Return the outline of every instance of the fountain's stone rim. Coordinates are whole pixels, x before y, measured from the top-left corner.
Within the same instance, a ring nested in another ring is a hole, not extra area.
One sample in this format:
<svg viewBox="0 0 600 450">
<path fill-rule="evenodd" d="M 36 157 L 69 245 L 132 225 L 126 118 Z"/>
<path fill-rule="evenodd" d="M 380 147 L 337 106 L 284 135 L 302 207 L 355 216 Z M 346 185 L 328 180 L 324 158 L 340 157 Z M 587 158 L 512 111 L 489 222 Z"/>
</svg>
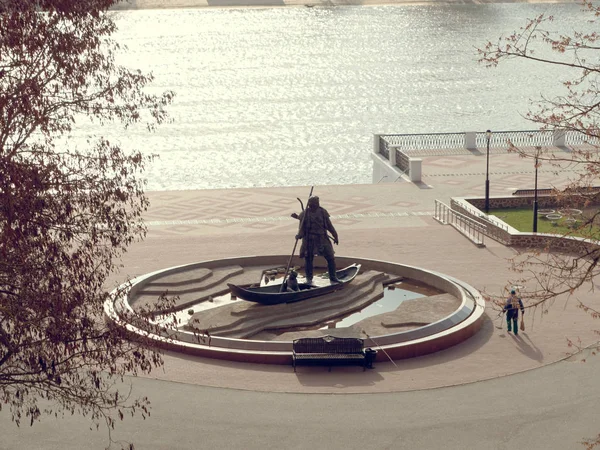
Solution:
<svg viewBox="0 0 600 450">
<path fill-rule="evenodd" d="M 335 256 L 339 266 L 357 263 L 366 268 L 414 279 L 442 291 L 453 295 L 460 300 L 460 306 L 449 315 L 433 323 L 411 330 L 375 336 L 365 337 L 365 346 L 386 350 L 378 354 L 378 360 L 386 358 L 385 353 L 396 359 L 415 357 L 441 350 L 460 343 L 475 334 L 481 327 L 485 306 L 483 298 L 475 288 L 450 276 L 418 267 L 385 261 L 354 257 Z M 121 289 L 122 296 L 113 296 L 105 302 L 104 308 L 107 318 L 131 333 L 149 337 L 160 347 L 189 354 L 229 360 L 277 364 L 291 364 L 292 356 L 292 341 L 267 341 L 248 339 L 239 339 L 214 336 L 202 339 L 190 332 L 180 330 L 150 335 L 135 325 L 129 318 L 135 315 L 128 299 L 144 284 L 157 277 L 176 273 L 180 271 L 203 267 L 212 269 L 236 264 L 244 266 L 276 265 L 290 257 L 283 255 L 262 255 L 211 260 L 171 267 L 140 276 L 131 281 L 128 289 Z"/>
</svg>

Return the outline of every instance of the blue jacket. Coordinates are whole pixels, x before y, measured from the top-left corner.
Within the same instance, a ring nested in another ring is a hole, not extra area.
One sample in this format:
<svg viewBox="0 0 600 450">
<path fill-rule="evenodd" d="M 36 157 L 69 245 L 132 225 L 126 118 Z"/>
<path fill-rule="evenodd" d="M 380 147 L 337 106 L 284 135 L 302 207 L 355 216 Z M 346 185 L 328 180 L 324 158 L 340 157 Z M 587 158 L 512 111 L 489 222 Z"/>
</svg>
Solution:
<svg viewBox="0 0 600 450">
<path fill-rule="evenodd" d="M 505 305 L 503 309 L 506 313 L 507 315 L 507 319 L 514 319 L 518 318 L 519 310 L 519 308 L 524 315 L 524 307 L 521 298 L 517 297 L 516 298 L 518 301 L 518 307 L 514 307 L 517 305 L 513 305 L 513 303 L 511 298 L 510 296 L 507 300 Z"/>
</svg>

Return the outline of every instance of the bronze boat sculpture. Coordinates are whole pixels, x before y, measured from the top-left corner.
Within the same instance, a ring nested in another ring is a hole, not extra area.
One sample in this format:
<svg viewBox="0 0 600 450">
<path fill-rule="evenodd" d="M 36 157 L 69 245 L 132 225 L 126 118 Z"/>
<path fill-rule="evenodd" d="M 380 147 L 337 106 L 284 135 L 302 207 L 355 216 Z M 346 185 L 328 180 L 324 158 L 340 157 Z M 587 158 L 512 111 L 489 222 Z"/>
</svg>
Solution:
<svg viewBox="0 0 600 450">
<path fill-rule="evenodd" d="M 238 286 L 233 284 L 228 284 L 232 295 L 241 299 L 266 305 L 270 305 L 295 302 L 326 294 L 343 288 L 355 278 L 359 271 L 361 266 L 358 264 L 352 264 L 346 268 L 336 271 L 337 277 L 340 281 L 339 283 L 330 283 L 323 285 L 312 285 L 304 283 L 298 283 L 299 291 L 284 290 L 282 293 L 281 284 L 274 284 L 265 286 L 251 287 Z"/>
</svg>

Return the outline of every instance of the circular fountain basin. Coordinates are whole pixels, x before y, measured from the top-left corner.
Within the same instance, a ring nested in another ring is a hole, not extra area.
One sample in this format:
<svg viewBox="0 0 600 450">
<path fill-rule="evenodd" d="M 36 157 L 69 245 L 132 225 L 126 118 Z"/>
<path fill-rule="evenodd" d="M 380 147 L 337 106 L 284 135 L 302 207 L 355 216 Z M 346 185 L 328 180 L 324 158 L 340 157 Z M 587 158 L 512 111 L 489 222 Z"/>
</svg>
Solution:
<svg viewBox="0 0 600 450">
<path fill-rule="evenodd" d="M 259 281 L 268 267 L 276 267 L 289 257 L 284 255 L 232 258 L 202 262 L 168 268 L 140 276 L 105 303 L 105 313 L 107 318 L 131 333 L 141 335 L 152 340 L 156 346 L 185 353 L 212 358 L 273 364 L 292 364 L 292 339 L 289 332 L 271 339 L 236 337 L 218 334 L 220 329 L 230 334 L 238 326 L 242 337 L 245 328 L 252 329 L 254 323 L 267 321 L 266 329 L 286 327 L 295 331 L 294 337 L 301 335 L 307 324 L 322 324 L 364 308 L 383 295 L 385 280 L 404 278 L 416 281 L 456 300 L 454 309 L 431 321 L 407 328 L 402 314 L 386 313 L 370 318 L 351 327 L 314 329 L 305 333 L 363 338 L 366 347 L 382 350 L 377 355 L 378 360 L 387 359 L 386 353 L 393 359 L 416 357 L 444 349 L 462 342 L 476 333 L 481 327 L 485 306 L 481 294 L 471 286 L 447 275 L 417 267 L 383 261 L 352 257 L 336 257 L 338 268 L 355 263 L 361 264 L 363 277 L 354 281 L 335 293 L 295 303 L 270 306 L 250 304 L 238 299 L 233 306 L 225 305 L 200 311 L 192 308 L 189 299 L 205 296 L 208 302 L 216 303 L 219 295 L 209 295 L 208 292 L 226 294 L 220 286 L 233 279 Z M 182 292 L 177 309 L 184 314 L 191 309 L 190 314 L 211 325 L 193 329 L 187 326 L 162 325 L 158 316 L 154 318 L 155 327 L 149 332 L 145 325 L 149 319 L 136 312 L 136 305 L 159 295 L 160 289 Z M 214 279 L 216 274 L 222 279 L 220 283 Z M 430 303 L 435 310 L 435 296 Z M 257 336 L 264 335 L 265 331 L 253 334 Z M 296 260 L 292 263 L 300 265 L 301 261 Z M 198 290 L 203 286 L 202 296 Z"/>
</svg>

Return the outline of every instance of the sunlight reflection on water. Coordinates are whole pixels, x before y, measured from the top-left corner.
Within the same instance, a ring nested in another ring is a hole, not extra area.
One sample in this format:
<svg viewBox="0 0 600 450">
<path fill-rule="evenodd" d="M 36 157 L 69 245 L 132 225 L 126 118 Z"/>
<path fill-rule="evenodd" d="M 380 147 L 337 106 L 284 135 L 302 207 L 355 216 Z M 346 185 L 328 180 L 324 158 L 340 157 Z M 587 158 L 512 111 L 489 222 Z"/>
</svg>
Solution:
<svg viewBox="0 0 600 450">
<path fill-rule="evenodd" d="M 100 133 L 131 148 L 161 155 L 148 171 L 149 190 L 163 190 L 294 185 L 371 183 L 372 133 L 418 133 L 535 128 L 518 114 L 528 110 L 530 98 L 537 98 L 541 92 L 556 92 L 558 78 L 564 75 L 560 70 L 511 62 L 490 71 L 477 64 L 475 47 L 521 27 L 525 18 L 546 11 L 556 13 L 565 29 L 583 14 L 575 4 L 510 4 L 312 8 L 186 9 L 126 11 L 114 13 L 120 30 L 116 39 L 129 48 L 118 58 L 121 63 L 155 74 L 152 90 L 160 92 L 170 88 L 178 94 L 170 110 L 173 121 L 150 134 L 138 126 L 126 132 L 114 126 L 100 130 L 97 125 L 80 125 L 75 134 L 76 140 Z"/>
</svg>

